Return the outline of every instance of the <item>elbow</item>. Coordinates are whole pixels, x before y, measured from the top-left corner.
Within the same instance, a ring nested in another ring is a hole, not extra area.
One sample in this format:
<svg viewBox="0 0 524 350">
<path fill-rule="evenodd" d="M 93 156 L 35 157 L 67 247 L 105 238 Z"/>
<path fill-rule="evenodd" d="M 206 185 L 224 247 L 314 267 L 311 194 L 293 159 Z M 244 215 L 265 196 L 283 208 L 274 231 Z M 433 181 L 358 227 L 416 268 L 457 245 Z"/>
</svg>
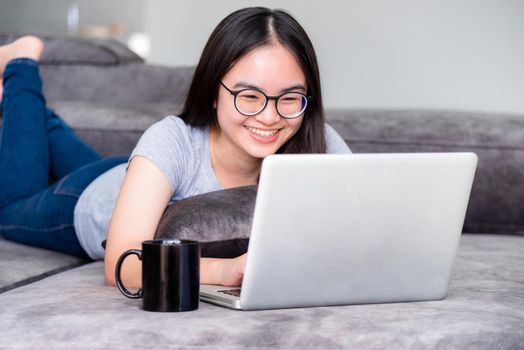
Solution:
<svg viewBox="0 0 524 350">
<path fill-rule="evenodd" d="M 111 287 L 115 287 L 116 286 L 116 282 L 114 278 L 114 275 L 112 278 L 106 275 L 105 281 L 106 279 L 106 284 Z"/>
<path fill-rule="evenodd" d="M 112 287 L 116 287 L 115 271 L 113 266 L 108 266 L 111 265 L 107 263 L 107 260 L 105 263 L 105 280 L 107 285 Z"/>
</svg>

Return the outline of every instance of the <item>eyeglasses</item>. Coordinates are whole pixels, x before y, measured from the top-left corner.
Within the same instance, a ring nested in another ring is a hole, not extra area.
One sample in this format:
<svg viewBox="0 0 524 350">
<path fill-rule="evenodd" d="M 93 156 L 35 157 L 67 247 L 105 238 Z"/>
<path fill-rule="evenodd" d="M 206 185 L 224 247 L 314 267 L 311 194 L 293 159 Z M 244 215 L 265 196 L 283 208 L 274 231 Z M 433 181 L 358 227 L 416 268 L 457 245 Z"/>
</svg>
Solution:
<svg viewBox="0 0 524 350">
<path fill-rule="evenodd" d="M 275 100 L 276 109 L 279 115 L 287 119 L 291 119 L 296 118 L 303 114 L 311 97 L 298 92 L 287 92 L 277 96 L 269 96 L 257 89 L 249 88 L 234 91 L 230 89 L 222 82 L 219 83 L 234 97 L 234 104 L 237 111 L 243 115 L 248 116 L 253 116 L 262 112 L 266 107 L 269 100 Z"/>
</svg>

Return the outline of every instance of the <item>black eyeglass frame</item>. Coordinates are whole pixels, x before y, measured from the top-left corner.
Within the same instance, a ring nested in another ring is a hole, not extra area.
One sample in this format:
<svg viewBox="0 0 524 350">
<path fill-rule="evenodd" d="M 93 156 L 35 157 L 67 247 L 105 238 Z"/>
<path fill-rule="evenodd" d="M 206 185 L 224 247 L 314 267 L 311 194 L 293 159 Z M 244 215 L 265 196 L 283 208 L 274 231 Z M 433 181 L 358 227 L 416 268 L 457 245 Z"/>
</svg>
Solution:
<svg viewBox="0 0 524 350">
<path fill-rule="evenodd" d="M 245 116 L 254 116 L 262 112 L 267 106 L 270 100 L 274 100 L 276 109 L 278 114 L 282 117 L 286 119 L 294 119 L 299 117 L 304 113 L 307 108 L 308 104 L 312 99 L 312 97 L 299 92 L 288 91 L 277 96 L 268 96 L 262 91 L 258 89 L 254 88 L 246 88 L 236 91 L 229 89 L 221 80 L 220 83 L 234 98 L 234 105 L 236 110 L 241 114 Z M 257 112 L 251 114 L 240 111 L 237 105 L 237 97 L 241 92 L 252 90 L 260 92 L 265 98 L 265 103 L 261 109 Z M 278 103 L 279 99 L 286 95 L 291 93 L 298 94 L 304 97 L 306 101 L 306 105 L 302 111 L 295 116 L 284 116 L 278 109 Z"/>
</svg>

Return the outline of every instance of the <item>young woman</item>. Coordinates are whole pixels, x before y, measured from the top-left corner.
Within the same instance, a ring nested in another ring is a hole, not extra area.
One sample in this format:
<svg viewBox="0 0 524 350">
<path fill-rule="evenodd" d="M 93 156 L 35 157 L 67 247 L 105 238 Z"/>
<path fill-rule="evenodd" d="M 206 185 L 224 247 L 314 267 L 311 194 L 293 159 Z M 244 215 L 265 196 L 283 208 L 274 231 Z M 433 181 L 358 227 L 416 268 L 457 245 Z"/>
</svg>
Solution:
<svg viewBox="0 0 524 350">
<path fill-rule="evenodd" d="M 179 116 L 169 116 L 150 127 L 143 135 L 129 158 L 115 158 L 103 159 L 74 135 L 72 131 L 53 112 L 46 109 L 36 63 L 41 51 L 41 43 L 35 38 L 25 38 L 0 49 L 0 69 L 4 70 L 3 127 L 0 147 L 0 231 L 7 239 L 97 259 L 105 258 L 106 281 L 113 286 L 116 260 L 127 249 L 140 248 L 142 241 L 153 238 L 160 219 L 167 206 L 178 200 L 194 195 L 221 189 L 256 184 L 264 157 L 276 153 L 346 153 L 350 150 L 333 129 L 325 125 L 318 67 L 313 47 L 303 28 L 286 12 L 261 8 L 247 8 L 232 13 L 220 22 L 209 38 L 196 69 L 182 112 Z M 234 286 L 242 282 L 246 255 L 233 259 L 201 258 L 201 282 Z M 140 286 L 140 261 L 128 259 L 121 272 L 126 285 Z M 49 171 L 59 180 L 49 187 Z M 100 244 L 107 236 L 107 251 L 102 249 Z M 29 53 L 28 46 L 39 49 Z"/>
</svg>

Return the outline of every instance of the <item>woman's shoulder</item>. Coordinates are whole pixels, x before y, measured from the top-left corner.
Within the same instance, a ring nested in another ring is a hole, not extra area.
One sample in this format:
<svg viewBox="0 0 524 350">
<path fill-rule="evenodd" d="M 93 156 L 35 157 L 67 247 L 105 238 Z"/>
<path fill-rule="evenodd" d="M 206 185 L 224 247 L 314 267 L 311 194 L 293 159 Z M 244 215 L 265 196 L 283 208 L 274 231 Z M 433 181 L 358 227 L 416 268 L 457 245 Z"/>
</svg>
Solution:
<svg viewBox="0 0 524 350">
<path fill-rule="evenodd" d="M 342 154 L 351 153 L 351 151 L 347 144 L 344 140 L 339 134 L 333 127 L 326 123 L 325 124 L 325 136 L 327 148 L 326 153 L 335 154 Z"/>
<path fill-rule="evenodd" d="M 192 127 L 184 122 L 180 117 L 173 115 L 169 115 L 150 126 L 140 138 L 133 153 L 137 153 L 139 150 L 148 149 L 152 151 L 164 153 L 191 153 L 200 150 L 203 144 L 204 146 L 208 137 L 208 132 L 207 128 Z"/>
<path fill-rule="evenodd" d="M 149 127 L 139 140 L 131 155 L 131 159 L 136 156 L 140 156 L 148 159 L 160 169 L 166 176 L 175 191 L 178 187 L 182 185 L 189 169 L 191 169 L 201 162 L 204 158 L 207 143 L 206 141 L 208 137 L 205 132 L 205 128 L 196 128 L 187 124 L 180 118 L 173 115 L 169 115 Z"/>
<path fill-rule="evenodd" d="M 187 131 L 187 126 L 183 120 L 179 117 L 175 115 L 169 115 L 151 125 L 147 130 L 147 132 L 151 131 L 156 132 L 163 132 L 161 131 L 170 132 L 182 132 L 182 133 Z"/>
</svg>

